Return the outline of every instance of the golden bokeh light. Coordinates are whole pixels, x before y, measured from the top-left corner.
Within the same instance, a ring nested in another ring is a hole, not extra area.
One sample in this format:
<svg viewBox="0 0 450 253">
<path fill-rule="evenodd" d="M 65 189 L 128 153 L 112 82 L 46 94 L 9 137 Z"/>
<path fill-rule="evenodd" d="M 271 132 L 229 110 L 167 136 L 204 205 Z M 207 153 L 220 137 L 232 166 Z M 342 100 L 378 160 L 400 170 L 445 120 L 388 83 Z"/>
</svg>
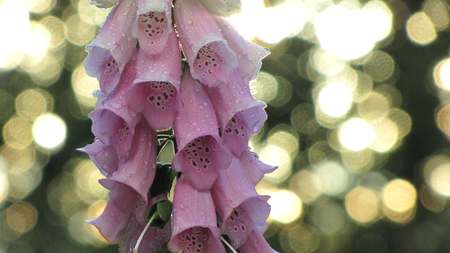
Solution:
<svg viewBox="0 0 450 253">
<path fill-rule="evenodd" d="M 291 125 L 299 131 L 299 132 L 307 134 L 311 133 L 318 125 L 315 119 L 315 114 L 313 105 L 309 103 L 302 103 L 298 105 L 291 111 Z"/>
<path fill-rule="evenodd" d="M 0 153 L 4 160 L 6 168 L 10 173 L 17 174 L 21 173 L 27 170 L 34 164 L 35 160 L 36 151 L 32 147 L 20 148 L 16 148 L 9 145 L 5 145 L 0 149 Z"/>
<path fill-rule="evenodd" d="M 420 190 L 419 195 L 422 205 L 427 209 L 434 212 L 438 212 L 443 211 L 447 203 L 447 201 L 446 197 L 436 193 L 428 184 L 423 184 Z"/>
<path fill-rule="evenodd" d="M 350 109 L 352 105 L 352 90 L 346 86 L 340 83 L 334 83 L 334 82 L 325 85 L 319 92 L 318 97 L 318 107 L 321 111 L 330 116 L 336 118 L 344 116 Z"/>
<path fill-rule="evenodd" d="M 420 45 L 425 45 L 430 43 L 436 39 L 437 35 L 436 30 L 433 23 L 425 12 L 417 12 L 408 19 L 406 26 L 407 33 L 409 38 L 414 42 Z"/>
<path fill-rule="evenodd" d="M 430 185 L 436 192 L 445 196 L 450 196 L 450 163 L 443 163 L 432 170 L 429 176 L 429 179 Z"/>
<path fill-rule="evenodd" d="M 320 13 L 315 22 L 315 28 L 321 46 L 325 50 L 346 60 L 357 59 L 369 53 L 373 48 L 376 42 L 384 38 L 390 33 L 392 21 L 392 15 L 386 5 L 380 3 L 371 5 L 361 9 L 355 8 L 351 5 L 337 5 L 328 7 L 326 10 Z"/>
<path fill-rule="evenodd" d="M 438 63 L 434 69 L 433 73 L 433 77 L 436 84 L 441 88 L 445 90 L 450 90 L 450 58 L 445 58 Z"/>
<path fill-rule="evenodd" d="M 33 125 L 33 136 L 36 143 L 43 147 L 47 149 L 54 149 L 60 147 L 64 142 L 66 138 L 66 134 L 67 130 L 65 122 L 58 116 L 54 114 L 50 113 L 46 113 L 37 118 Z"/>
<path fill-rule="evenodd" d="M 363 119 L 359 118 L 351 118 L 339 127 L 338 136 L 339 141 L 341 145 L 348 149 L 352 151 L 360 151 L 370 146 L 375 140 L 375 131 L 372 125 Z"/>
<path fill-rule="evenodd" d="M 363 223 L 372 222 L 378 218 L 380 214 L 380 205 L 377 193 L 369 189 L 362 187 L 357 187 L 348 193 L 345 200 L 345 206 L 348 213 L 353 219 L 359 222 Z"/>
<path fill-rule="evenodd" d="M 284 230 L 285 233 L 288 238 L 288 245 L 283 245 L 284 248 L 289 245 L 291 250 L 286 252 L 307 253 L 314 252 L 319 246 L 320 241 L 320 237 L 319 233 L 316 228 L 307 224 L 299 224 Z"/>
<path fill-rule="evenodd" d="M 287 151 L 277 145 L 266 145 L 260 152 L 259 156 L 262 161 L 267 164 L 274 164 L 278 165 L 278 169 L 271 173 L 265 175 L 265 178 L 270 181 L 276 183 L 280 183 L 289 177 L 292 171 L 292 159 Z"/>
<path fill-rule="evenodd" d="M 78 11 L 81 19 L 85 22 L 92 25 L 102 25 L 112 8 L 106 9 L 102 9 L 98 8 L 91 4 L 89 0 L 79 0 L 77 6 Z"/>
<path fill-rule="evenodd" d="M 387 209 L 394 211 L 394 212 L 403 213 L 407 212 L 411 210 L 415 207 L 417 199 L 417 194 L 416 190 L 413 185 L 409 182 L 405 180 L 401 179 L 396 179 L 391 181 L 386 185 L 384 187 L 382 191 L 382 197 L 383 203 Z"/>
<path fill-rule="evenodd" d="M 271 75 L 265 72 L 261 71 L 257 76 L 255 80 L 251 82 L 251 86 L 253 97 L 257 100 L 263 101 L 267 103 L 276 96 L 278 88 L 278 84 L 276 79 Z"/>
<path fill-rule="evenodd" d="M 8 226 L 15 231 L 20 233 L 24 233 L 32 229 L 37 223 L 38 215 L 36 208 L 32 205 L 26 202 L 17 202 L 9 207 L 6 211 L 6 218 Z"/>
<path fill-rule="evenodd" d="M 91 204 L 99 200 L 108 196 L 108 190 L 98 183 L 98 180 L 104 177 L 97 168 L 91 160 L 81 160 L 75 168 L 74 175 L 76 179 L 77 189 L 77 193 L 81 200 L 88 204 Z"/>
<path fill-rule="evenodd" d="M 310 60 L 310 62 L 315 69 L 321 73 L 325 75 L 334 75 L 342 71 L 346 66 L 347 65 L 345 61 L 341 58 L 322 49 L 323 48 L 319 48 L 315 50 L 314 51 L 312 57 Z"/>
<path fill-rule="evenodd" d="M 276 77 L 277 83 L 277 89 L 276 96 L 270 100 L 269 105 L 277 107 L 280 107 L 284 105 L 289 102 L 291 98 L 293 93 L 292 90 L 293 90 L 292 85 L 288 80 L 282 77 Z"/>
<path fill-rule="evenodd" d="M 97 79 L 87 75 L 83 65 L 80 65 L 73 71 L 72 76 L 71 84 L 76 96 L 78 102 L 84 106 L 89 107 L 94 107 L 97 98 L 92 95 L 94 91 L 99 89 L 99 83 Z"/>
<path fill-rule="evenodd" d="M 45 26 L 37 22 L 31 21 L 30 26 L 29 33 L 25 35 L 25 39 L 22 43 L 22 51 L 30 55 L 35 57 L 39 57 L 44 54 L 50 45 L 50 40 L 51 36 L 50 33 Z"/>
<path fill-rule="evenodd" d="M 81 19 L 79 15 L 75 14 L 71 16 L 65 21 L 65 22 L 67 29 L 67 39 L 71 42 L 76 45 L 85 45 L 92 41 L 92 40 L 95 36 L 95 31 L 96 33 L 94 26 L 85 22 Z"/>
<path fill-rule="evenodd" d="M 410 132 L 412 123 L 411 118 L 405 111 L 397 108 L 394 108 L 389 111 L 388 117 L 389 119 L 390 120 L 396 124 L 397 128 L 397 130 L 398 138 L 402 138 L 408 134 Z"/>
<path fill-rule="evenodd" d="M 3 167 L 4 167 L 2 158 L 0 156 L 0 206 L 2 206 L 3 202 L 7 197 L 9 192 L 9 181 L 7 175 L 7 173 Z"/>
<path fill-rule="evenodd" d="M 332 235 L 344 233 L 349 229 L 348 224 L 348 216 L 343 206 L 335 202 L 330 200 L 331 201 L 325 201 L 321 203 L 314 206 L 311 211 L 312 220 L 316 228 L 323 234 L 328 235 Z"/>
<path fill-rule="evenodd" d="M 229 22 L 233 24 L 239 32 L 245 37 L 249 39 L 255 36 L 269 44 L 275 44 L 277 43 L 286 37 L 293 36 L 300 32 L 302 30 L 307 18 L 307 10 L 305 6 L 302 2 L 294 0 L 287 0 L 273 7 L 267 8 L 264 5 L 264 1 L 260 0 L 256 0 L 254 1 L 242 1 L 242 11 L 239 13 L 227 18 Z M 292 22 L 293 19 L 297 22 Z"/>
<path fill-rule="evenodd" d="M 7 144 L 17 148 L 23 148 L 29 145 L 33 139 L 32 130 L 32 124 L 27 121 L 19 117 L 12 117 L 3 127 L 3 132 L 2 130 L 4 140 Z"/>
<path fill-rule="evenodd" d="M 272 206 L 269 218 L 277 221 L 281 223 L 288 224 L 293 222 L 301 215 L 302 211 L 302 203 L 300 199 L 297 195 L 290 191 L 286 190 L 282 190 L 272 193 L 268 203 Z"/>
<path fill-rule="evenodd" d="M 50 34 L 49 47 L 52 48 L 56 48 L 60 46 L 65 42 L 66 38 L 66 27 L 63 21 L 56 17 L 52 16 L 46 16 L 45 18 L 40 21 L 40 24 L 46 28 L 49 32 Z"/>
<path fill-rule="evenodd" d="M 373 80 L 377 82 L 381 82 L 387 79 L 394 73 L 394 69 L 395 65 L 393 58 L 388 54 L 384 52 L 380 51 L 375 51 L 369 57 L 364 64 L 364 72 Z"/>
<path fill-rule="evenodd" d="M 374 156 L 374 152 L 370 149 L 366 148 L 359 151 L 354 151 L 347 149 L 345 149 L 341 150 L 341 157 L 343 162 L 349 170 L 356 172 L 364 172 L 370 170 L 373 166 L 375 157 Z"/>
<path fill-rule="evenodd" d="M 383 116 L 388 113 L 391 106 L 389 101 L 387 97 L 380 93 L 376 92 L 371 92 L 369 96 L 359 103 L 357 107 L 359 114 L 361 117 L 369 120 L 374 120 L 379 118 Z"/>
<path fill-rule="evenodd" d="M 15 104 L 17 114 L 23 118 L 27 120 L 32 121 L 47 111 L 47 102 L 45 94 L 45 91 L 37 89 L 31 89 L 23 91 L 16 99 Z"/>
<path fill-rule="evenodd" d="M 316 175 L 312 173 L 308 170 L 301 170 L 291 177 L 289 184 L 291 190 L 299 196 L 303 203 L 310 203 L 317 199 L 321 194 L 320 188 L 320 184 L 319 180 Z"/>
<path fill-rule="evenodd" d="M 366 74 L 360 71 L 355 71 L 357 78 L 357 84 L 354 90 L 353 91 L 353 99 L 355 102 L 359 102 L 363 100 L 368 97 L 371 93 L 373 85 L 373 80 Z"/>
<path fill-rule="evenodd" d="M 56 3 L 56 0 L 22 0 L 23 2 L 27 4 L 28 9 L 32 12 L 39 14 L 47 13 L 47 12 L 51 11 L 52 7 L 53 9 Z"/>
<path fill-rule="evenodd" d="M 87 210 L 81 210 L 72 215 L 69 220 L 68 225 L 68 230 L 70 234 L 71 238 L 72 238 L 79 243 L 85 245 L 89 245 L 87 244 L 93 245 L 99 247 L 107 245 L 108 242 L 101 236 L 96 228 L 90 224 L 85 221 L 88 219 L 88 214 L 89 214 Z"/>
<path fill-rule="evenodd" d="M 371 122 L 371 124 L 374 130 L 375 136 L 374 140 L 370 146 L 371 148 L 378 152 L 386 152 L 390 150 L 397 143 L 398 139 L 398 132 L 397 125 L 388 118 L 381 118 Z"/>
<path fill-rule="evenodd" d="M 450 104 L 444 104 L 438 111 L 436 117 L 436 122 L 440 130 L 444 132 L 445 134 L 450 135 Z"/>
<path fill-rule="evenodd" d="M 448 27 L 449 23 L 449 16 L 448 7 L 447 3 L 444 2 L 440 0 L 426 0 L 424 6 L 423 5 L 423 10 L 431 20 L 438 31 L 444 30 Z"/>
<path fill-rule="evenodd" d="M 284 149 L 290 156 L 292 160 L 297 154 L 299 149 L 298 137 L 287 131 L 280 130 L 275 132 L 276 133 L 272 133 L 268 139 L 268 144 L 270 145 L 274 145 Z"/>
<path fill-rule="evenodd" d="M 313 172 L 318 179 L 319 185 L 318 187 L 323 194 L 330 195 L 338 195 L 344 192 L 348 187 L 352 179 L 351 176 L 345 168 L 336 162 L 324 162 L 315 166 Z"/>
</svg>

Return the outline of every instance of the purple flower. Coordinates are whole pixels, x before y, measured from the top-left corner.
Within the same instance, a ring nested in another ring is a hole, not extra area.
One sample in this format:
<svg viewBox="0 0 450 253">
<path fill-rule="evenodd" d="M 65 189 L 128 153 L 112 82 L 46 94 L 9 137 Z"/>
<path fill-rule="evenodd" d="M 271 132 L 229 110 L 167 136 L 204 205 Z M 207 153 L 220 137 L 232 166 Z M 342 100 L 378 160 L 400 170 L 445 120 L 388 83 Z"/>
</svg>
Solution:
<svg viewBox="0 0 450 253">
<path fill-rule="evenodd" d="M 133 34 L 139 41 L 140 48 L 149 54 L 157 54 L 161 52 L 166 45 L 169 35 L 172 31 L 171 0 L 136 0 L 137 10 L 137 16 L 136 23 L 133 27 Z"/>
<path fill-rule="evenodd" d="M 220 241 L 220 231 L 217 225 L 217 220 L 213 201 L 209 190 L 199 191 L 192 186 L 183 174 L 176 184 L 174 195 L 173 208 L 173 226 L 172 237 L 168 243 L 168 247 L 171 252 L 179 252 L 183 251 L 187 253 L 189 252 L 202 253 L 225 253 L 225 249 Z"/>
<path fill-rule="evenodd" d="M 254 252 L 263 253 L 278 253 L 278 252 L 271 248 L 267 241 L 265 239 L 262 234 L 263 233 L 259 228 L 255 228 L 249 235 L 247 240 L 238 250 L 242 253 L 256 253 Z"/>
<path fill-rule="evenodd" d="M 132 37 L 131 30 L 136 14 L 135 4 L 133 0 L 121 0 L 114 8 L 109 15 L 98 36 L 94 41 L 85 48 L 89 53 L 84 63 L 86 71 L 89 76 L 95 77 L 99 80 L 101 90 L 106 93 L 110 92 L 118 83 L 122 72 L 125 66 L 132 57 L 136 48 L 136 38 Z"/>
<path fill-rule="evenodd" d="M 217 86 L 226 83 L 228 74 L 233 69 L 237 67 L 238 63 L 236 54 L 228 47 L 227 42 L 223 37 L 220 30 L 211 14 L 207 11 L 203 5 L 195 0 L 177 0 L 175 3 L 175 21 L 177 25 L 177 30 L 180 36 L 180 40 L 184 53 L 191 68 L 192 76 L 197 79 L 202 83 L 209 86 Z"/>
<path fill-rule="evenodd" d="M 250 178 L 254 185 L 258 184 L 262 179 L 264 175 L 272 172 L 278 168 L 279 167 L 275 166 L 268 165 L 259 160 L 258 156 L 253 152 L 249 150 L 245 150 L 240 156 L 239 158 Z"/>
<path fill-rule="evenodd" d="M 256 227 L 264 224 L 270 212 L 270 206 L 267 202 L 269 196 L 262 196 L 258 195 L 250 178 L 238 158 L 233 156 L 233 161 L 229 168 L 221 171 L 217 180 L 214 184 L 211 190 L 216 210 L 223 220 L 220 226 L 223 233 L 227 234 L 230 239 L 231 243 L 234 248 L 239 248 L 246 240 L 251 231 Z"/>
<path fill-rule="evenodd" d="M 249 81 L 255 79 L 260 69 L 262 64 L 261 60 L 270 54 L 268 50 L 242 37 L 234 28 L 230 23 L 223 18 L 219 17 L 216 17 L 216 21 L 221 31 L 223 36 L 228 43 L 228 46 L 237 54 L 238 60 L 238 71 L 243 80 L 246 85 L 248 85 Z"/>
<path fill-rule="evenodd" d="M 174 118 L 179 106 L 178 93 L 182 74 L 180 57 L 181 58 L 178 42 L 175 32 L 171 32 L 169 38 L 167 45 L 161 53 L 157 55 L 149 55 L 142 49 L 138 51 L 136 62 L 137 73 L 132 87 L 126 96 L 126 101 L 130 108 L 136 112 L 142 113 L 153 129 L 160 130 L 170 128 L 173 124 Z"/>
<path fill-rule="evenodd" d="M 116 148 L 111 145 L 105 145 L 101 140 L 97 139 L 93 143 L 83 148 L 78 149 L 78 151 L 84 152 L 88 154 L 94 163 L 103 175 L 107 177 L 111 176 L 117 169 L 119 161 L 117 154 Z"/>
<path fill-rule="evenodd" d="M 240 156 L 241 152 L 248 149 L 248 142 L 251 136 L 259 131 L 267 118 L 265 111 L 266 103 L 259 101 L 255 101 L 251 95 L 248 84 L 244 83 L 237 70 L 231 70 L 227 83 L 218 87 L 211 87 L 207 90 L 214 105 L 222 133 L 222 137 L 224 142 L 232 151 L 236 156 Z"/>
<path fill-rule="evenodd" d="M 192 78 L 188 68 L 186 68 L 183 77 L 181 85 L 180 96 L 184 104 L 180 109 L 174 123 L 174 130 L 179 150 L 172 160 L 173 165 L 176 170 L 184 173 L 186 177 L 197 190 L 209 189 L 217 178 L 220 170 L 227 169 L 231 162 L 231 152 L 220 142 L 222 141 L 218 134 L 218 127 L 214 109 L 208 96 L 200 83 Z"/>
</svg>

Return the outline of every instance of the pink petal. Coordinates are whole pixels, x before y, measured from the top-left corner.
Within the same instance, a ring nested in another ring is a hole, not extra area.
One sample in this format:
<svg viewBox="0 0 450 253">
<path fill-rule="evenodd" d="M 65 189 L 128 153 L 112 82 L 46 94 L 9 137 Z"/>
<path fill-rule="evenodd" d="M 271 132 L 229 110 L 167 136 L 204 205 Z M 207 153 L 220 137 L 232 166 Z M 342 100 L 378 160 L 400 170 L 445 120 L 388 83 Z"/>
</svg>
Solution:
<svg viewBox="0 0 450 253">
<path fill-rule="evenodd" d="M 209 189 L 216 179 L 220 170 L 225 169 L 230 165 L 231 159 L 230 150 L 221 144 L 221 140 L 218 134 L 218 126 L 214 111 L 210 101 L 201 84 L 190 76 L 189 70 L 186 70 L 183 79 L 180 92 L 181 99 L 184 103 L 184 107 L 180 108 L 178 115 L 175 119 L 174 130 L 179 150 L 172 161 L 174 168 L 178 171 L 184 172 L 191 183 L 198 189 Z"/>
<path fill-rule="evenodd" d="M 177 25 L 177 30 L 179 33 L 183 51 L 191 68 L 192 76 L 204 84 L 211 86 L 217 86 L 226 83 L 229 72 L 236 67 L 238 63 L 236 54 L 228 47 L 226 41 L 221 34 L 220 30 L 211 14 L 206 10 L 204 6 L 195 0 L 177 0 L 175 3 L 175 21 Z"/>
<path fill-rule="evenodd" d="M 174 196 L 173 209 L 173 224 L 172 237 L 168 244 L 169 251 L 178 252 L 182 250 L 185 252 L 212 253 L 225 253 L 225 249 L 220 241 L 220 231 L 217 227 L 217 221 L 213 201 L 209 191 L 198 191 L 186 180 L 183 174 L 176 184 Z"/>
<path fill-rule="evenodd" d="M 142 120 L 136 127 L 129 152 L 130 154 L 127 158 L 120 161 L 118 169 L 110 178 L 111 179 L 129 186 L 130 187 L 140 194 L 143 199 L 147 199 L 149 190 L 153 182 L 156 171 L 157 142 L 156 135 L 156 131 L 150 128 L 145 120 Z"/>
<path fill-rule="evenodd" d="M 97 139 L 93 143 L 82 148 L 76 150 L 87 153 L 100 171 L 104 176 L 108 177 L 116 171 L 119 163 L 116 150 L 112 145 L 108 146 L 104 144 L 101 140 Z"/>
<path fill-rule="evenodd" d="M 217 14 L 221 16 L 229 16 L 236 13 L 240 11 L 241 7 L 241 1 L 239 0 L 198 0 L 211 12 Z"/>
<path fill-rule="evenodd" d="M 247 149 L 240 155 L 240 160 L 246 170 L 252 181 L 254 185 L 255 185 L 261 181 L 264 176 L 264 174 L 270 173 L 277 169 L 279 167 L 275 166 L 268 165 L 259 160 L 259 159 L 255 153 L 250 151 L 251 150 Z"/>
<path fill-rule="evenodd" d="M 137 58 L 137 74 L 132 88 L 126 96 L 126 100 L 131 109 L 137 112 L 142 112 L 153 129 L 160 130 L 170 128 L 173 124 L 174 119 L 179 105 L 178 92 L 182 74 L 180 57 L 181 58 L 178 41 L 174 32 L 172 32 L 167 45 L 163 52 L 157 55 L 148 55 L 142 50 L 139 51 Z"/>
<path fill-rule="evenodd" d="M 86 221 L 93 225 L 98 229 L 100 233 L 108 242 L 113 243 L 117 240 L 118 234 L 126 227 L 128 222 L 130 218 L 131 212 L 125 211 L 121 211 L 112 200 L 109 200 L 102 214 L 98 217 L 92 220 Z"/>
<path fill-rule="evenodd" d="M 218 214 L 222 217 L 223 221 L 221 225 L 222 231 L 228 235 L 234 248 L 239 248 L 245 241 L 250 232 L 257 226 L 264 224 L 270 212 L 270 206 L 267 202 L 268 196 L 260 196 L 256 191 L 253 183 L 238 158 L 234 157 L 231 166 L 227 169 L 220 172 L 220 176 L 214 184 L 211 191 Z"/>
<path fill-rule="evenodd" d="M 262 234 L 262 232 L 257 229 L 254 229 L 250 234 L 248 237 L 247 241 L 243 244 L 243 246 L 239 248 L 239 252 L 244 253 L 256 253 L 254 252 L 263 253 L 279 253 L 270 247 L 270 246 L 265 239 Z"/>
<path fill-rule="evenodd" d="M 131 30 L 136 14 L 135 3 L 131 0 L 123 0 L 117 5 L 116 5 L 109 15 L 98 36 L 94 41 L 85 48 L 90 53 L 83 64 L 89 76 L 95 77 L 99 80 L 102 91 L 108 93 L 116 86 L 119 81 L 121 73 L 127 63 L 132 57 L 135 51 L 137 40 L 131 36 Z"/>
<path fill-rule="evenodd" d="M 159 54 L 164 48 L 167 42 L 169 34 L 172 32 L 171 1 L 169 0 L 136 0 L 137 8 L 137 12 L 138 16 L 135 24 L 133 27 L 133 34 L 139 41 L 140 48 L 150 54 Z"/>
<path fill-rule="evenodd" d="M 261 60 L 270 54 L 268 50 L 242 37 L 234 28 L 229 22 L 222 18 L 216 18 L 217 23 L 221 30 L 224 37 L 228 43 L 228 46 L 237 54 L 238 60 L 238 69 L 239 73 L 246 84 L 251 80 L 255 79 L 260 69 L 262 64 Z"/>
</svg>

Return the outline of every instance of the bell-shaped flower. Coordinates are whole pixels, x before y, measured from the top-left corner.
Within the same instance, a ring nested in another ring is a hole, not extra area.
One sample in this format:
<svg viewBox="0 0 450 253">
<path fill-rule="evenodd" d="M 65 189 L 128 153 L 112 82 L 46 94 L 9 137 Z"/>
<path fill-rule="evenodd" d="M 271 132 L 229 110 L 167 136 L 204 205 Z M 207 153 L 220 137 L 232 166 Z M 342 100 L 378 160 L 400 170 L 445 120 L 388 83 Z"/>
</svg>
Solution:
<svg viewBox="0 0 450 253">
<path fill-rule="evenodd" d="M 105 179 L 101 179 L 99 182 L 106 188 L 110 190 L 110 198 L 102 214 L 98 217 L 92 220 L 86 221 L 96 227 L 100 233 L 108 242 L 113 243 L 117 241 L 119 235 L 127 226 L 133 211 L 146 204 L 146 200 L 144 200 L 130 187 L 124 184 L 113 181 L 115 180 Z"/>
<path fill-rule="evenodd" d="M 273 166 L 266 164 L 259 160 L 259 158 L 256 153 L 253 152 L 248 149 L 244 151 L 243 151 L 239 158 L 242 164 L 254 185 L 258 184 L 262 179 L 264 175 L 272 172 L 278 168 L 277 166 Z"/>
<path fill-rule="evenodd" d="M 163 230 L 158 229 L 160 228 L 148 227 L 145 232 L 144 229 L 149 221 L 138 221 L 136 217 L 142 217 L 142 214 L 131 215 L 131 216 L 127 226 L 119 235 L 118 239 L 119 245 L 119 253 L 133 253 L 134 247 L 135 249 L 137 245 L 137 252 L 140 253 L 156 252 L 156 251 L 161 249 L 164 243 L 168 241 L 171 237 L 171 225 L 167 224 Z M 159 200 L 168 198 L 163 194 L 162 194 L 148 200 L 148 204 L 144 210 L 143 214 L 147 214 L 149 210 L 153 203 Z M 138 240 L 143 232 L 142 238 L 140 241 Z M 135 244 L 139 243 L 139 245 Z"/>
<path fill-rule="evenodd" d="M 109 93 L 116 86 L 119 81 L 122 72 L 128 62 L 134 54 L 136 47 L 137 39 L 133 37 L 131 32 L 136 16 L 136 9 L 134 0 L 121 0 L 114 8 L 109 15 L 97 38 L 92 41 L 86 48 L 89 54 L 85 60 L 84 65 L 87 74 L 98 79 L 102 92 Z"/>
<path fill-rule="evenodd" d="M 130 148 L 128 158 L 120 160 L 117 171 L 113 173 L 109 179 L 125 184 L 131 187 L 145 199 L 147 196 L 154 179 L 156 171 L 157 148 L 158 144 L 155 130 L 150 128 L 147 122 L 143 118 L 136 126 Z"/>
<path fill-rule="evenodd" d="M 130 110 L 125 100 L 126 95 L 130 89 L 135 78 L 136 66 L 135 61 L 131 61 L 126 67 L 123 73 L 119 83 L 116 88 L 105 96 L 102 100 L 98 100 L 95 110 L 89 114 L 93 122 L 92 131 L 96 137 L 102 141 L 107 146 L 112 145 L 116 148 L 119 159 L 121 159 L 128 156 L 129 149 L 131 144 L 131 140 L 134 133 L 134 129 L 140 118 L 135 111 Z"/>
<path fill-rule="evenodd" d="M 192 76 L 197 79 L 202 83 L 209 86 L 217 86 L 226 83 L 229 72 L 233 69 L 237 67 L 238 63 L 236 54 L 228 47 L 227 42 L 223 37 L 214 19 L 205 7 L 196 0 L 176 0 L 174 12 L 176 25 L 183 51 L 191 68 Z"/>
<path fill-rule="evenodd" d="M 248 85 L 250 81 L 256 78 L 262 64 L 261 60 L 270 54 L 268 50 L 246 39 L 239 34 L 230 23 L 223 18 L 217 16 L 216 20 L 218 25 L 221 30 L 223 36 L 226 40 L 228 42 L 228 46 L 237 54 L 238 60 L 238 71 L 244 82 Z"/>
<path fill-rule="evenodd" d="M 116 171 L 118 167 L 119 161 L 115 147 L 111 145 L 105 145 L 101 140 L 97 139 L 93 143 L 86 146 L 77 150 L 88 154 L 93 162 L 99 170 L 105 177 L 109 177 Z"/>
<path fill-rule="evenodd" d="M 174 122 L 174 131 L 176 138 L 178 147 L 178 151 L 173 158 L 172 163 L 175 170 L 182 172 L 197 190 L 209 189 L 217 178 L 220 170 L 228 168 L 231 162 L 231 153 L 228 148 L 223 145 L 218 133 L 218 128 L 217 119 L 213 107 L 209 98 L 202 85 L 190 75 L 189 69 L 186 67 L 182 80 L 180 92 L 180 97 L 184 104 L 179 110 Z"/>
<path fill-rule="evenodd" d="M 168 243 L 168 247 L 171 252 L 220 253 L 225 253 L 225 249 L 220 240 L 220 230 L 217 226 L 217 219 L 211 194 L 209 190 L 199 191 L 193 187 L 183 174 L 182 175 L 176 185 L 174 193 L 173 210 L 173 226 L 172 237 Z"/>
<path fill-rule="evenodd" d="M 229 168 L 221 171 L 219 176 L 212 188 L 211 191 L 217 212 L 222 219 L 220 226 L 223 233 L 227 234 L 232 244 L 233 248 L 239 248 L 246 240 L 251 231 L 256 227 L 264 224 L 270 212 L 270 206 L 267 202 L 269 196 L 261 196 L 256 192 L 255 187 L 239 159 L 233 156 L 233 160 Z"/>
<path fill-rule="evenodd" d="M 239 252 L 244 253 L 256 253 L 254 252 L 263 253 L 279 253 L 273 249 L 268 243 L 264 237 L 262 233 L 263 233 L 259 228 L 255 228 L 249 235 L 246 242 L 239 248 Z"/>
<path fill-rule="evenodd" d="M 138 53 L 136 61 L 137 63 L 137 73 L 132 87 L 126 96 L 126 100 L 130 108 L 137 112 L 141 112 L 147 120 L 152 128 L 159 130 L 170 128 L 173 124 L 174 119 L 179 105 L 178 93 L 182 75 L 181 64 L 181 56 L 177 38 L 175 32 L 171 32 L 169 38 L 168 42 L 165 48 L 160 54 L 154 55 L 149 55 L 141 48 Z"/>
<path fill-rule="evenodd" d="M 137 38 L 139 42 L 140 48 L 149 54 L 159 54 L 164 48 L 167 42 L 169 33 L 172 33 L 171 0 L 136 0 L 137 10 L 137 16 L 136 23 L 133 27 L 133 36 Z"/>
<path fill-rule="evenodd" d="M 219 122 L 224 143 L 229 147 L 236 156 L 240 156 L 241 152 L 248 149 L 248 142 L 251 136 L 259 131 L 268 117 L 264 110 L 266 103 L 259 101 L 255 101 L 251 95 L 248 84 L 244 83 L 237 70 L 231 70 L 227 83 L 218 87 L 211 87 L 207 89 L 211 100 L 213 102 Z"/>
<path fill-rule="evenodd" d="M 236 13 L 240 12 L 241 8 L 241 0 L 199 0 L 206 8 L 206 9 L 212 13 L 222 16 L 229 16 Z"/>
</svg>

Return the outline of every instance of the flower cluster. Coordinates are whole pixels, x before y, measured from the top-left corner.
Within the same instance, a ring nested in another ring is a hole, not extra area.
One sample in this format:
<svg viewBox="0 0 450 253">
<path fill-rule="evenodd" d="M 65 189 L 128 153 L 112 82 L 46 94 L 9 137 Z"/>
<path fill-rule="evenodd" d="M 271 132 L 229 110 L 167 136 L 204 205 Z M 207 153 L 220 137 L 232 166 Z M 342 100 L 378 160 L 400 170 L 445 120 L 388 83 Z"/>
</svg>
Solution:
<svg viewBox="0 0 450 253">
<path fill-rule="evenodd" d="M 255 190 L 255 186 L 262 178 L 265 173 L 270 173 L 276 168 L 262 163 L 250 149 L 248 143 L 251 136 L 259 131 L 266 120 L 265 103 L 253 100 L 248 83 L 256 77 L 261 65 L 261 59 L 268 55 L 267 50 L 245 39 L 237 33 L 224 17 L 239 8 L 239 0 L 177 0 L 172 4 L 172 0 L 101 0 L 93 4 L 103 8 L 113 7 L 97 38 L 87 48 L 89 54 L 85 62 L 86 72 L 99 80 L 100 88 L 94 95 L 98 98 L 95 110 L 89 114 L 93 122 L 92 130 L 96 138 L 95 142 L 79 150 L 87 153 L 105 177 L 99 182 L 110 191 L 110 198 L 104 211 L 98 218 L 90 221 L 110 243 L 119 242 L 120 252 L 155 252 L 166 247 L 172 252 L 185 252 L 226 253 L 224 243 L 242 253 L 275 252 L 261 235 L 265 230 L 270 209 L 267 196 L 260 196 Z M 177 178 L 173 199 L 173 208 L 167 225 L 147 228 L 154 216 L 154 204 L 167 199 L 167 190 L 158 190 L 159 185 L 171 184 L 173 177 L 168 177 L 167 168 L 174 171 Z M 157 156 L 164 143 L 171 138 L 160 141 L 162 130 L 173 129 L 176 152 L 170 166 L 157 164 Z"/>
</svg>

